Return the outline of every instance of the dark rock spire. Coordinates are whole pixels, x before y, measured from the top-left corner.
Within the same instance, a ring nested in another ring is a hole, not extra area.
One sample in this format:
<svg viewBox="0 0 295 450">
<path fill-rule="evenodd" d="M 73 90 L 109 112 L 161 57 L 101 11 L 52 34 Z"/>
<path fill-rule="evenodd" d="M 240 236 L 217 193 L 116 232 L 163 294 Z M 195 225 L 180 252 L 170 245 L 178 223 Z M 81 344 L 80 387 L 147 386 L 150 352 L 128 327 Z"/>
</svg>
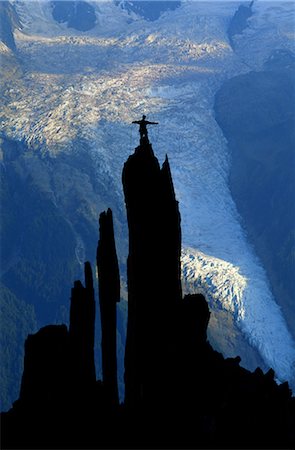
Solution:
<svg viewBox="0 0 295 450">
<path fill-rule="evenodd" d="M 148 140 L 141 139 L 140 145 L 128 159 L 124 166 L 122 178 L 126 204 L 129 234 L 128 279 L 128 315 L 127 336 L 125 358 L 125 380 L 126 404 L 132 407 L 144 402 L 151 402 L 157 397 L 158 404 L 163 397 L 167 384 L 167 377 L 171 367 L 171 353 L 169 349 L 172 345 L 174 332 L 173 328 L 175 309 L 181 298 L 180 271 L 180 254 L 181 248 L 180 235 L 180 218 L 167 158 L 161 169 Z"/>
<path fill-rule="evenodd" d="M 161 170 L 162 208 L 162 245 L 163 247 L 162 252 L 165 257 L 165 264 L 162 264 L 161 277 L 165 285 L 165 290 L 170 307 L 178 303 L 182 297 L 181 278 L 181 221 L 178 204 L 176 200 L 169 162 L 167 154 Z"/>
<path fill-rule="evenodd" d="M 112 211 L 108 208 L 107 212 L 100 213 L 100 236 L 97 251 L 97 265 L 99 285 L 99 296 L 101 317 L 102 337 L 102 360 L 103 382 L 107 398 L 111 405 L 118 405 L 118 399 L 117 369 L 116 346 L 116 303 L 120 301 L 120 282 L 118 261 L 116 252 L 113 225 Z"/>
<path fill-rule="evenodd" d="M 75 281 L 71 296 L 70 319 L 69 335 L 70 339 L 71 362 L 73 372 L 72 376 L 74 383 L 76 389 L 84 391 L 88 390 L 95 382 L 96 377 L 95 373 L 94 352 L 95 315 L 95 306 L 92 271 L 90 263 L 86 261 L 85 266 L 85 288 L 80 281 Z"/>
</svg>

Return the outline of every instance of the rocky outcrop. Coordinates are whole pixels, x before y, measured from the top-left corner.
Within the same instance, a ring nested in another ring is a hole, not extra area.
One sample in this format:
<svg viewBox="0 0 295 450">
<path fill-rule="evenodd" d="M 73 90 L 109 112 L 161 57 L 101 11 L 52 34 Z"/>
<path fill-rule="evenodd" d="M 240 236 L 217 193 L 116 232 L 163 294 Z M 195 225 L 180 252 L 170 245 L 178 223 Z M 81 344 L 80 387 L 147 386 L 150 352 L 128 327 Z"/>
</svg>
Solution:
<svg viewBox="0 0 295 450">
<path fill-rule="evenodd" d="M 94 356 L 95 317 L 95 307 L 93 283 L 92 270 L 89 262 L 85 262 L 85 288 L 80 281 L 76 281 L 72 290 L 71 301 L 70 315 L 69 338 L 71 358 L 71 370 L 74 390 L 82 396 L 86 395 L 93 390 L 93 386 L 96 380 Z"/>
<path fill-rule="evenodd" d="M 46 411 L 54 409 L 57 403 L 62 410 L 67 406 L 69 399 L 69 383 L 70 379 L 69 352 L 69 335 L 66 325 L 49 325 L 39 330 L 36 334 L 28 336 L 25 345 L 25 350 L 24 369 L 21 386 L 19 402 L 25 410 Z"/>
<path fill-rule="evenodd" d="M 151 401 L 156 394 L 159 400 L 165 391 L 164 378 L 161 383 L 158 376 L 167 372 L 167 361 L 162 369 L 169 344 L 173 338 L 172 328 L 176 305 L 181 300 L 180 267 L 180 253 L 181 247 L 180 218 L 167 158 L 161 170 L 158 160 L 153 153 L 152 146 L 147 139 L 142 139 L 141 144 L 129 158 L 124 166 L 122 178 L 126 204 L 129 234 L 128 279 L 128 315 L 127 336 L 125 358 L 125 370 L 126 404 L 134 406 L 146 401 Z M 153 329 L 152 334 L 149 330 L 153 323 Z"/>
<path fill-rule="evenodd" d="M 90 264 L 85 262 L 85 288 L 80 281 L 76 281 L 72 290 L 69 331 L 65 325 L 51 325 L 41 328 L 39 332 L 28 337 L 25 344 L 25 351 L 24 370 L 22 379 L 19 403 L 24 409 L 35 410 L 42 410 L 55 409 L 58 403 L 61 409 L 67 409 L 73 400 L 76 406 L 82 402 L 89 404 L 88 393 L 93 392 L 96 380 L 94 358 L 94 336 L 95 308 L 92 276 Z"/>
<path fill-rule="evenodd" d="M 103 383 L 109 403 L 114 406 L 118 405 L 119 401 L 118 394 L 117 371 L 116 338 L 117 324 L 116 317 L 116 308 L 117 304 L 120 300 L 120 282 L 119 269 L 114 236 L 112 212 L 109 208 L 106 212 L 101 213 L 99 221 L 100 227 L 100 237 L 97 250 L 97 269 L 99 285 L 99 296 L 101 320 L 102 338 L 101 346 L 102 348 L 102 363 Z"/>
</svg>

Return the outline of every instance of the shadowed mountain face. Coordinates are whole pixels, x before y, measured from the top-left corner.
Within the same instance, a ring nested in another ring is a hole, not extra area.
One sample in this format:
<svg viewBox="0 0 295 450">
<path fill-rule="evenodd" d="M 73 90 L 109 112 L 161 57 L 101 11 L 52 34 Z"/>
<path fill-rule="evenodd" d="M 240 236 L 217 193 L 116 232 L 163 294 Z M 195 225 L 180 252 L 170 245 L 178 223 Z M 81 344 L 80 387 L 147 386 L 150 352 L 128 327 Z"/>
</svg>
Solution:
<svg viewBox="0 0 295 450">
<path fill-rule="evenodd" d="M 165 11 L 175 10 L 177 8 L 181 5 L 181 1 L 174 0 L 172 1 L 164 1 L 166 0 L 160 1 L 155 0 L 149 1 L 141 1 L 135 0 L 137 1 L 116 1 L 116 4 L 120 6 L 130 13 L 134 13 L 149 21 L 154 21 L 158 19 Z"/>
<path fill-rule="evenodd" d="M 123 182 L 129 230 L 128 285 L 128 327 L 125 357 L 125 375 L 126 391 L 125 402 L 120 405 L 113 400 L 117 398 L 117 382 L 110 383 L 110 375 L 116 376 L 116 364 L 112 364 L 111 371 L 106 370 L 110 360 L 115 360 L 116 343 L 105 345 L 116 332 L 115 307 L 119 296 L 118 283 L 119 278 L 111 210 L 100 215 L 100 236 L 97 255 L 102 318 L 103 383 L 95 380 L 94 359 L 94 292 L 91 265 L 85 262 L 85 286 L 77 280 L 72 291 L 69 331 L 65 325 L 49 325 L 26 339 L 24 368 L 20 397 L 8 413 L 2 413 L 2 443 L 5 448 L 243 448 L 289 448 L 295 441 L 293 423 L 295 416 L 295 404 L 287 383 L 276 385 L 272 368 L 264 375 L 259 367 L 252 373 L 240 367 L 240 357 L 226 359 L 212 348 L 207 339 L 207 329 L 210 317 L 208 305 L 203 295 L 197 294 L 182 297 L 180 281 L 180 219 L 167 157 L 161 169 L 146 136 L 125 164 L 123 172 Z M 170 263 L 164 267 L 157 261 L 159 242 L 163 252 L 169 251 Z M 165 285 L 158 284 L 162 270 L 165 274 Z M 149 277 L 148 286 L 144 281 L 144 275 Z"/>
<path fill-rule="evenodd" d="M 247 28 L 248 24 L 248 20 L 252 15 L 253 14 L 252 9 L 253 2 L 251 2 L 249 6 L 245 5 L 240 5 L 238 9 L 235 13 L 233 17 L 232 17 L 228 26 L 227 32 L 231 46 L 234 48 L 234 37 L 243 33 L 243 31 Z"/>
<path fill-rule="evenodd" d="M 63 284 L 62 280 L 66 274 L 72 278 L 81 271 L 75 253 L 76 243 L 75 232 L 64 216 L 60 212 L 57 204 L 52 196 L 46 179 L 42 178 L 42 166 L 50 164 L 28 151 L 25 144 L 4 140 L 3 145 L 4 154 L 2 170 L 1 199 L 3 208 L 2 221 L 2 232 L 5 237 L 2 241 L 2 276 L 3 282 L 17 297 L 22 298 L 29 304 L 33 304 L 40 324 L 55 320 L 60 313 L 56 310 L 66 303 L 63 298 L 68 296 L 68 289 Z M 28 173 L 34 168 L 39 172 L 39 179 L 44 188 L 37 184 L 33 176 Z"/>
<path fill-rule="evenodd" d="M 0 316 L 1 326 L 0 343 L 1 357 L 0 380 L 1 388 L 2 392 L 1 397 L 1 404 L 3 409 L 7 410 L 11 405 L 13 400 L 17 399 L 19 394 L 20 388 L 21 376 L 23 369 L 24 352 L 23 352 L 25 340 L 29 334 L 35 332 L 38 328 L 35 311 L 33 305 L 27 303 L 22 299 L 18 297 L 3 284 L 1 282 L 0 287 Z"/>
<path fill-rule="evenodd" d="M 86 31 L 90 30 L 95 26 L 96 22 L 96 18 L 95 11 L 92 5 L 87 2 L 83 1 L 51 1 L 52 9 L 52 15 L 55 20 L 60 23 L 66 23 L 68 28 L 73 28 L 79 31 Z"/>
<path fill-rule="evenodd" d="M 15 40 L 14 39 L 13 32 L 15 28 L 22 28 L 19 18 L 15 9 L 10 2 L 6 1 L 0 1 L 0 40 L 9 48 L 14 51 L 16 50 Z"/>
<path fill-rule="evenodd" d="M 59 23 L 66 23 L 68 28 L 73 28 L 79 31 L 83 31 L 83 32 L 91 30 L 95 25 L 97 20 L 94 7 L 90 3 L 83 1 L 51 1 L 52 9 L 52 17 Z M 148 21 L 155 21 L 165 12 L 174 10 L 181 5 L 181 1 L 174 0 L 172 1 L 145 1 L 138 0 L 134 1 L 115 1 L 116 4 L 129 13 L 134 13 Z"/>
<path fill-rule="evenodd" d="M 295 243 L 295 210 L 294 203 L 295 181 L 294 175 L 295 167 L 295 84 L 293 72 L 295 57 L 289 52 L 276 50 L 265 64 L 265 71 L 249 73 L 232 79 L 226 82 L 216 95 L 215 108 L 216 118 L 228 141 L 232 157 L 230 177 L 230 187 L 246 230 L 268 274 L 272 289 L 277 301 L 282 308 L 290 329 L 295 337 L 295 323 L 293 314 L 295 283 L 294 275 L 295 271 L 294 257 Z"/>
</svg>

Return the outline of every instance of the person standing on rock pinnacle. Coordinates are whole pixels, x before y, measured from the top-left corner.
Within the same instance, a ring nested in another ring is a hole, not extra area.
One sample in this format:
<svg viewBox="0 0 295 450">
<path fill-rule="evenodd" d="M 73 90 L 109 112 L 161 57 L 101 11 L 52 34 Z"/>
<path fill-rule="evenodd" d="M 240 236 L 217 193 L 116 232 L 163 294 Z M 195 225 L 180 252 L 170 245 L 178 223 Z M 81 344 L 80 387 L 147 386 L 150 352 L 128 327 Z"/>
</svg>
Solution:
<svg viewBox="0 0 295 450">
<path fill-rule="evenodd" d="M 159 124 L 157 123 L 159 122 L 152 122 L 145 120 L 147 116 L 143 115 L 141 120 L 131 122 L 134 124 L 139 124 L 139 128 L 140 138 L 143 139 L 145 138 L 148 139 L 147 125 Z"/>
</svg>

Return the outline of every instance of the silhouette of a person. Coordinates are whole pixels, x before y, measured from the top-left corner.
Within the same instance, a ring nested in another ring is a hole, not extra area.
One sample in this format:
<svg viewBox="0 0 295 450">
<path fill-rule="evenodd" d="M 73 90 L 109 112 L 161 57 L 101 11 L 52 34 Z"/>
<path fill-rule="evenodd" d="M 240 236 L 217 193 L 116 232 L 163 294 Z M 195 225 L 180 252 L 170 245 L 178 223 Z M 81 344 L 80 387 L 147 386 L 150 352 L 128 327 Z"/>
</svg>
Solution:
<svg viewBox="0 0 295 450">
<path fill-rule="evenodd" d="M 145 115 L 142 116 L 142 120 L 136 121 L 131 122 L 134 124 L 139 124 L 139 131 L 141 139 L 146 138 L 148 137 L 147 126 L 148 125 L 158 124 L 158 122 L 151 122 L 146 120 L 145 121 L 146 117 Z"/>
</svg>

